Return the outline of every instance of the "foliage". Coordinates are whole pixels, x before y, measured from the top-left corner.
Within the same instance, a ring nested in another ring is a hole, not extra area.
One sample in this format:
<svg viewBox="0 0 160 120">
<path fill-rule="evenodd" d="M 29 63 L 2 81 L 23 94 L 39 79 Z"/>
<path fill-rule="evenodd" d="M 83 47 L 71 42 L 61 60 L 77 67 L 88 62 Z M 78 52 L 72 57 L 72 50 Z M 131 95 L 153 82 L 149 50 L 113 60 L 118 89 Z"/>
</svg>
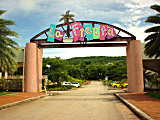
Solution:
<svg viewBox="0 0 160 120">
<path fill-rule="evenodd" d="M 17 33 L 11 30 L 10 30 L 8 26 L 10 25 L 14 25 L 15 23 L 13 21 L 9 20 L 7 20 L 0 18 L 0 54 L 1 52 L 0 61 L 0 71 L 3 72 L 7 72 L 11 73 L 15 71 L 16 69 L 15 53 L 17 48 L 17 43 L 10 38 L 12 37 L 17 37 L 18 35 Z M 7 11 L 1 10 L 0 11 L 0 15 L 4 14 Z"/>
<path fill-rule="evenodd" d="M 69 85 L 67 86 L 57 86 L 59 87 L 55 86 L 57 87 L 48 88 L 47 90 L 52 91 L 64 91 L 74 88 L 74 86 Z"/>
<path fill-rule="evenodd" d="M 127 68 L 125 60 L 127 58 L 123 57 L 111 57 L 100 56 L 96 57 L 83 57 L 67 59 L 68 60 L 63 60 L 59 58 L 44 58 L 43 63 L 43 75 L 44 73 L 47 74 L 48 72 L 49 80 L 52 80 L 52 82 L 56 82 L 60 85 L 61 82 L 64 81 L 77 82 L 82 83 L 87 82 L 84 80 L 104 80 L 107 75 L 110 80 L 119 81 L 126 81 L 127 77 Z M 45 67 L 48 63 L 51 67 L 49 68 Z"/>
<path fill-rule="evenodd" d="M 66 66 L 63 60 L 59 58 L 53 58 L 55 59 L 49 58 L 45 58 L 44 61 L 43 68 L 45 68 L 44 71 L 45 73 L 48 72 L 48 79 L 52 81 L 53 82 L 58 82 L 56 83 L 60 86 L 62 81 L 66 80 L 67 76 Z M 50 65 L 50 68 L 46 68 L 48 67 L 45 65 Z"/>
<path fill-rule="evenodd" d="M 87 81 L 85 80 L 83 80 L 77 79 L 71 76 L 67 76 L 67 80 L 70 82 L 77 82 L 81 84 L 83 84 Z"/>
<path fill-rule="evenodd" d="M 65 12 L 67 13 L 60 15 L 62 16 L 59 21 L 62 21 L 63 20 L 66 25 L 67 23 L 67 32 L 66 32 L 68 39 L 70 36 L 70 29 L 69 25 L 70 19 L 73 23 L 74 19 L 74 15 L 72 14 L 70 14 L 70 10 L 69 10 L 67 11 Z"/>
<path fill-rule="evenodd" d="M 14 94 L 16 93 L 6 92 L 0 92 L 0 96 L 5 95 Z"/>
<path fill-rule="evenodd" d="M 156 92 L 150 92 L 148 93 L 147 94 L 147 95 L 152 97 L 160 99 L 160 93 Z"/>
<path fill-rule="evenodd" d="M 146 33 L 150 33 L 150 35 L 148 35 L 145 39 L 145 51 L 144 51 L 146 55 L 150 56 L 148 57 L 153 57 L 157 58 L 160 57 L 160 47 L 159 49 L 160 43 L 160 5 L 152 5 L 151 8 L 152 9 L 158 12 L 159 13 L 153 16 L 148 17 L 146 20 L 146 22 L 156 24 L 156 26 L 149 28 L 146 30 L 145 31 Z"/>
<path fill-rule="evenodd" d="M 22 91 L 22 79 L 16 78 L 18 79 L 0 79 L 0 91 Z"/>
<path fill-rule="evenodd" d="M 113 64 L 108 64 L 107 69 L 106 75 L 107 75 L 110 80 L 116 81 L 120 81 L 124 79 L 127 79 L 127 69 L 126 62 L 124 61 L 117 61 L 115 62 L 111 63 Z"/>
<path fill-rule="evenodd" d="M 156 89 L 160 88 L 160 75 L 158 73 L 148 70 L 147 69 L 144 73 L 145 81 L 145 86 L 148 88 L 154 89 L 152 88 Z"/>
</svg>

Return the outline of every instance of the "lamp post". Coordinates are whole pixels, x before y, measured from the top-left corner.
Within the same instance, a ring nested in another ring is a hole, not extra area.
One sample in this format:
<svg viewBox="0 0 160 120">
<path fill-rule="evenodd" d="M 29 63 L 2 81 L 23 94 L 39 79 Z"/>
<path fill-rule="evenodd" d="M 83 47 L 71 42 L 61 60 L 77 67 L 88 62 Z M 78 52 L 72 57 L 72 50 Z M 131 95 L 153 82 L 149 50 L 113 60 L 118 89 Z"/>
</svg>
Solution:
<svg viewBox="0 0 160 120">
<path fill-rule="evenodd" d="M 44 88 L 46 95 L 47 93 L 47 89 L 48 79 L 48 73 L 46 78 L 45 79 L 44 84 Z M 46 66 L 48 70 L 48 72 L 49 74 L 49 70 L 51 66 L 52 65 L 47 64 Z"/>
<path fill-rule="evenodd" d="M 99 79 L 101 80 L 102 73 L 99 73 Z"/>
</svg>

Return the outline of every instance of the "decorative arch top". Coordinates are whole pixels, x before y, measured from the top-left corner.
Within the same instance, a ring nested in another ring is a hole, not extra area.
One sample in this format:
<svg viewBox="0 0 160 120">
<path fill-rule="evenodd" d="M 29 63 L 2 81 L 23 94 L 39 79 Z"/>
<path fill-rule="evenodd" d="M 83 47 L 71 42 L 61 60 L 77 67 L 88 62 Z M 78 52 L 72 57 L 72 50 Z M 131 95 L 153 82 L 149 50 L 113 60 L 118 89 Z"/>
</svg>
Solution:
<svg viewBox="0 0 160 120">
<path fill-rule="evenodd" d="M 61 24 L 57 25 L 51 24 L 50 28 L 47 29 L 39 33 L 32 38 L 31 38 L 30 42 L 32 42 L 37 43 L 40 47 L 44 46 L 44 43 L 47 43 L 47 46 L 49 46 L 49 43 L 58 43 L 62 45 L 64 43 L 79 43 L 84 45 L 85 44 L 90 44 L 94 42 L 106 42 L 113 41 L 111 42 L 118 41 L 125 41 L 136 40 L 136 37 L 132 34 L 116 26 L 101 22 L 93 21 L 74 21 L 76 22 L 71 22 L 68 24 Z"/>
</svg>

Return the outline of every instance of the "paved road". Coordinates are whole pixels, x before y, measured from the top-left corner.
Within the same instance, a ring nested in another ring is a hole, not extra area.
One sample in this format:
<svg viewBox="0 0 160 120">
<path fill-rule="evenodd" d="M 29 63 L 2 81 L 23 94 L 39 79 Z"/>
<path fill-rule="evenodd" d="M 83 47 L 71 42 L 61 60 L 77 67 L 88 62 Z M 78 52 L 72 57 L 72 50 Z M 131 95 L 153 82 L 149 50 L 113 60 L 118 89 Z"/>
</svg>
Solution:
<svg viewBox="0 0 160 120">
<path fill-rule="evenodd" d="M 55 96 L 49 96 L 32 102 L 26 103 L 12 107 L 5 109 L 0 111 L 0 120 L 137 120 L 139 119 L 118 100 L 112 95 L 111 91 L 104 87 L 101 83 L 102 82 L 92 82 L 91 84 L 77 90 L 74 90 L 66 92 L 61 95 Z"/>
</svg>

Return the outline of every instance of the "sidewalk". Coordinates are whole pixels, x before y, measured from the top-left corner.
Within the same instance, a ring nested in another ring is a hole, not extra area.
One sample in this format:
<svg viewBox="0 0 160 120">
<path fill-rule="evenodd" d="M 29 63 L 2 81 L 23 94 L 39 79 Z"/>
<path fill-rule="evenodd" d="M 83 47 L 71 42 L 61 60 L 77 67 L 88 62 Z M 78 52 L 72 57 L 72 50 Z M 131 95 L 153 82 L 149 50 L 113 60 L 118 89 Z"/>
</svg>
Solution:
<svg viewBox="0 0 160 120">
<path fill-rule="evenodd" d="M 37 99 L 42 97 L 46 95 L 43 93 L 32 93 L 20 92 L 18 93 L 13 94 L 5 95 L 0 96 L 0 109 L 3 109 L 8 107 L 11 106 L 24 102 L 25 102 Z"/>
<path fill-rule="evenodd" d="M 144 94 L 145 93 L 120 93 L 122 94 L 118 94 L 122 97 L 127 100 L 127 101 L 135 106 L 150 116 L 154 119 L 156 120 L 160 120 L 160 99 L 153 98 Z"/>
</svg>

